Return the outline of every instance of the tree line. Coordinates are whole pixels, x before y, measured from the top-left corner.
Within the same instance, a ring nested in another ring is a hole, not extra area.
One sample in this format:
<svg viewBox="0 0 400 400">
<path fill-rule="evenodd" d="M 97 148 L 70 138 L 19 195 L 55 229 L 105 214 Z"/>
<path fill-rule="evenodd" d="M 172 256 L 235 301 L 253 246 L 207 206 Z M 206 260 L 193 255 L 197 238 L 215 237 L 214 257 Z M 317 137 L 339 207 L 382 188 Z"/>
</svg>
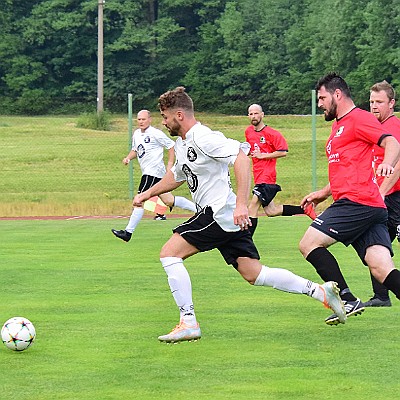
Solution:
<svg viewBox="0 0 400 400">
<path fill-rule="evenodd" d="M 348 81 L 357 104 L 366 107 L 368 100 L 368 89 L 373 83 L 385 79 L 397 87 L 400 81 L 400 0 L 261 0 L 117 0 L 106 0 L 104 6 L 104 107 L 113 112 L 125 111 L 127 94 L 132 93 L 135 107 L 155 109 L 158 95 L 175 86 L 184 85 L 194 100 L 197 110 L 244 114 L 249 104 L 256 102 L 262 104 L 266 112 L 276 114 L 310 113 L 310 92 L 319 77 L 330 71 L 337 71 Z M 16 113 L 33 114 L 95 110 L 97 93 L 97 34 L 98 0 L 2 0 L 0 17 L 0 113 Z"/>
</svg>

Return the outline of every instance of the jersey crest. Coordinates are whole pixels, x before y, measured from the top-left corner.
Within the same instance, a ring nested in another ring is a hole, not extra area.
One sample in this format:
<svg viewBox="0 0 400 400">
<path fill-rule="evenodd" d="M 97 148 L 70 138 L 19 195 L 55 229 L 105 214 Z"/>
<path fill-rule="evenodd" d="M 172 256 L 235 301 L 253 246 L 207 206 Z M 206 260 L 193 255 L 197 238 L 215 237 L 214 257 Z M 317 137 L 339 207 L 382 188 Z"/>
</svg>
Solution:
<svg viewBox="0 0 400 400">
<path fill-rule="evenodd" d="M 145 149 L 143 145 L 141 143 L 137 148 L 137 152 L 138 158 L 142 158 L 145 154 Z"/>
<path fill-rule="evenodd" d="M 260 139 L 260 143 L 265 144 L 266 142 L 266 140 L 264 136 L 261 136 Z"/>
<path fill-rule="evenodd" d="M 150 138 L 151 137 L 147 136 L 144 138 L 144 142 L 146 143 L 150 143 Z"/>
<path fill-rule="evenodd" d="M 198 180 L 196 175 L 194 174 L 193 173 L 188 165 L 184 164 L 183 163 L 182 170 L 183 172 L 186 176 L 187 183 L 190 191 L 193 192 L 194 192 L 197 190 L 198 186 Z"/>
<path fill-rule="evenodd" d="M 189 161 L 194 162 L 197 158 L 197 154 L 193 147 L 189 147 L 187 151 L 187 157 Z"/>
<path fill-rule="evenodd" d="M 340 137 L 344 130 L 344 126 L 341 126 L 337 131 L 335 134 L 335 137 Z"/>
</svg>

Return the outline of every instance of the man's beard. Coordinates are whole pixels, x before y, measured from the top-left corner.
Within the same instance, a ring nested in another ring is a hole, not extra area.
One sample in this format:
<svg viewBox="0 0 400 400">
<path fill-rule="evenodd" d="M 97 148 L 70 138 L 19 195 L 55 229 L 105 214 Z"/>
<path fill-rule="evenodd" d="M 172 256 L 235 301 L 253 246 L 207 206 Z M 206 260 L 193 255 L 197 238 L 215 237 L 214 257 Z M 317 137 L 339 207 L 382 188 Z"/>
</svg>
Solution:
<svg viewBox="0 0 400 400">
<path fill-rule="evenodd" d="M 331 107 L 330 106 L 329 110 L 324 110 L 328 112 L 323 113 L 325 114 L 325 121 L 331 121 L 335 119 L 337 115 L 337 104 L 334 102 L 332 102 Z"/>
<path fill-rule="evenodd" d="M 172 121 L 173 126 L 167 126 L 168 131 L 169 129 L 170 136 L 176 137 L 174 136 L 179 136 L 179 132 L 180 126 L 178 122 L 177 122 L 175 118 L 174 117 L 173 123 Z"/>
</svg>

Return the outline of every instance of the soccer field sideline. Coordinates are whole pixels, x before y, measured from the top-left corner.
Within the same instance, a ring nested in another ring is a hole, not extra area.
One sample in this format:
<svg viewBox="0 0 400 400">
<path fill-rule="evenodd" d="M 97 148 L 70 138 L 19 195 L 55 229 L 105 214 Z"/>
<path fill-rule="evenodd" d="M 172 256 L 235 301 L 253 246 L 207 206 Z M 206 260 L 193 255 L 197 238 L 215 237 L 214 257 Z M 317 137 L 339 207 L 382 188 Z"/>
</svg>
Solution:
<svg viewBox="0 0 400 400">
<path fill-rule="evenodd" d="M 0 221 L 9 221 L 28 220 L 26 221 L 33 220 L 78 220 L 78 219 L 82 220 L 86 220 L 117 219 L 129 219 L 129 215 L 81 215 L 77 216 L 32 216 L 10 217 L 0 217 Z M 168 214 L 168 219 L 188 218 L 193 214 Z M 154 214 L 150 215 L 151 214 L 146 214 L 142 217 L 145 219 L 152 219 L 154 216 Z"/>
<path fill-rule="evenodd" d="M 90 220 L 113 219 L 129 219 L 130 215 L 77 215 L 75 216 L 30 216 L 8 217 L 0 217 L 0 221 L 20 221 L 47 220 Z M 171 213 L 167 215 L 167 219 L 185 219 L 189 218 L 194 214 L 183 214 Z M 142 219 L 153 219 L 156 214 L 151 214 L 145 213 Z M 268 218 L 265 214 L 260 212 L 258 216 L 260 218 Z M 306 217 L 308 216 L 299 213 L 298 217 Z"/>
</svg>

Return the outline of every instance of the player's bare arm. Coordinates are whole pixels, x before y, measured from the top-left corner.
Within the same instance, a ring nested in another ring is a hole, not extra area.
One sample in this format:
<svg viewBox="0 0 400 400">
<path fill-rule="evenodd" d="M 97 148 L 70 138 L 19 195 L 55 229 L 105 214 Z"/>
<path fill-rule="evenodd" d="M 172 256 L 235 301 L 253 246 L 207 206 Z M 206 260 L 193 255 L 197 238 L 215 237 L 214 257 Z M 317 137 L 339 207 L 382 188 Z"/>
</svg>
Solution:
<svg viewBox="0 0 400 400">
<path fill-rule="evenodd" d="M 287 155 L 287 151 L 275 151 L 271 153 L 262 153 L 259 148 L 255 148 L 255 149 L 252 153 L 251 151 L 251 155 L 253 158 L 264 159 L 275 159 L 284 157 Z"/>
<path fill-rule="evenodd" d="M 251 226 L 251 222 L 249 217 L 247 205 L 250 191 L 250 163 L 249 159 L 241 149 L 238 155 L 234 164 L 234 171 L 236 179 L 237 186 L 237 190 L 236 207 L 234 211 L 234 224 L 240 226 L 241 230 L 248 229 L 249 226 Z"/>
<path fill-rule="evenodd" d="M 383 198 L 384 198 L 394 185 L 400 178 L 400 162 L 399 160 L 394 168 L 394 169 L 393 173 L 384 180 L 380 186 L 379 191 Z"/>
<path fill-rule="evenodd" d="M 144 192 L 136 195 L 133 200 L 133 206 L 137 206 L 140 207 L 145 201 L 154 196 L 157 196 L 161 194 L 169 192 L 179 187 L 185 181 L 177 182 L 175 179 L 173 173 L 169 170 L 159 182 Z"/>
<path fill-rule="evenodd" d="M 385 151 L 384 159 L 381 164 L 377 166 L 376 173 L 379 176 L 385 176 L 387 177 L 394 173 L 394 167 L 400 158 L 400 145 L 396 139 L 392 136 L 387 136 L 380 142 L 380 147 L 384 147 Z"/>
<path fill-rule="evenodd" d="M 310 193 L 304 197 L 300 203 L 301 207 L 305 208 L 311 204 L 317 205 L 318 204 L 324 201 L 331 195 L 330 184 L 328 184 L 323 188 L 317 191 Z"/>
<path fill-rule="evenodd" d="M 168 159 L 166 169 L 168 171 L 173 167 L 174 163 L 175 154 L 174 147 L 173 147 L 169 149 L 168 150 Z"/>
<path fill-rule="evenodd" d="M 131 160 L 137 157 L 137 152 L 133 150 L 131 150 L 128 155 L 124 158 L 123 157 L 122 163 L 126 165 L 128 165 Z"/>
</svg>

